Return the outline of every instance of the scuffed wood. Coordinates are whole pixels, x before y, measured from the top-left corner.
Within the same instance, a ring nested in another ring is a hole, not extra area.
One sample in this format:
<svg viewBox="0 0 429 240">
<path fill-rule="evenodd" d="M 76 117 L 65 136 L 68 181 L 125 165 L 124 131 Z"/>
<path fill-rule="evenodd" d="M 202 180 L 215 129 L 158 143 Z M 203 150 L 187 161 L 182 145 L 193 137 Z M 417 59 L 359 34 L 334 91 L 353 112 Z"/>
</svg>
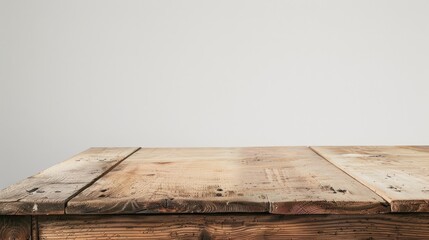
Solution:
<svg viewBox="0 0 429 240">
<path fill-rule="evenodd" d="M 64 210 L 66 201 L 77 193 L 83 188 L 90 184 L 107 171 L 139 148 L 91 148 L 63 162 L 45 170 L 16 184 L 10 186 L 0 191 L 0 214 L 9 215 L 24 215 L 29 214 L 33 215 L 44 214 L 64 214 Z"/>
<path fill-rule="evenodd" d="M 256 147 L 252 148 L 177 148 L 141 149 L 68 202 L 66 210 L 67 214 L 113 214 L 136 213 L 202 213 L 237 212 L 268 212 L 280 214 L 344 214 L 348 213 L 365 214 L 390 211 L 384 200 L 306 147 Z"/>
<path fill-rule="evenodd" d="M 24 240 L 31 239 L 31 217 L 29 216 L 0 216 L 0 239 L 3 240 Z"/>
<path fill-rule="evenodd" d="M 180 215 L 119 215 L 89 216 L 62 216 L 58 217 L 42 216 L 39 221 L 40 229 L 40 240 L 71 239 L 91 240 L 96 239 L 224 239 L 390 239 L 429 239 L 429 214 L 394 214 L 372 215 L 276 215 L 269 214 L 249 215 L 238 214 L 220 215 L 191 215 L 184 214 Z"/>
<path fill-rule="evenodd" d="M 364 184 L 389 202 L 391 206 L 391 211 L 396 212 L 429 212 L 429 146 L 351 146 L 349 147 L 313 147 L 314 150 L 339 168 L 346 172 L 357 180 Z"/>
</svg>

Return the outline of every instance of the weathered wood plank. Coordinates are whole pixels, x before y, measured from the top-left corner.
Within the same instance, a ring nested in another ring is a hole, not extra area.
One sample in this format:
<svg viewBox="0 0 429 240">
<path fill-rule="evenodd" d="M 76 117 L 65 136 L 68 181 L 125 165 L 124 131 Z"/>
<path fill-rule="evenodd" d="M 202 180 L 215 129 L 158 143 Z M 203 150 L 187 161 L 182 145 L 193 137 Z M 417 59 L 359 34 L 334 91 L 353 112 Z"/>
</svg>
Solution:
<svg viewBox="0 0 429 240">
<path fill-rule="evenodd" d="M 22 215 L 29 214 L 33 215 L 44 214 L 64 214 L 64 210 L 66 201 L 77 193 L 83 188 L 90 184 L 107 171 L 139 148 L 91 148 L 65 161 L 24 180 L 8 187 L 0 191 L 0 214 L 7 215 Z"/>
<path fill-rule="evenodd" d="M 97 239 L 390 239 L 429 239 L 429 214 L 394 214 L 372 215 L 276 215 L 270 214 L 248 215 L 239 214 L 221 215 L 212 214 L 208 215 L 193 215 L 183 214 L 181 215 L 119 215 L 83 216 L 64 215 L 59 217 L 51 216 L 41 216 L 39 222 L 41 240 L 72 239 L 92 240 Z"/>
<path fill-rule="evenodd" d="M 31 217 L 29 216 L 1 216 L 0 214 L 0 239 L 3 240 L 24 240 L 31 239 Z"/>
<path fill-rule="evenodd" d="M 113 214 L 136 213 L 205 213 L 228 212 L 269 212 L 281 214 L 301 214 L 352 213 L 363 214 L 385 212 L 389 210 L 384 200 L 306 147 L 265 147 L 261 148 L 184 148 L 180 149 L 164 148 L 141 149 L 110 172 L 68 202 L 66 209 L 67 214 Z"/>
<path fill-rule="evenodd" d="M 313 147 L 313 149 L 332 163 L 370 188 L 389 202 L 390 202 L 392 212 L 429 212 L 429 147 L 425 146 L 355 146 L 351 147 Z"/>
</svg>

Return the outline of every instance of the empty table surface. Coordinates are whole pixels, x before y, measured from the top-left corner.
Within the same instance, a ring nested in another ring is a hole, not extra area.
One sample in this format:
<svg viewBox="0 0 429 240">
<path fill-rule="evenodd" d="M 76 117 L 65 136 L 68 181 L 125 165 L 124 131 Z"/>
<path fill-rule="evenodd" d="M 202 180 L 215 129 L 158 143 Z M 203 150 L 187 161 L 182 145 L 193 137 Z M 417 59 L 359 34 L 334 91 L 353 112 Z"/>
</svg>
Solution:
<svg viewBox="0 0 429 240">
<path fill-rule="evenodd" d="M 42 172 L 0 191 L 0 215 L 91 214 L 217 213 L 236 213 L 243 212 L 283 214 L 367 214 L 397 212 L 427 212 L 429 204 L 429 148 L 425 146 L 351 146 L 347 147 L 258 147 L 236 148 L 92 148 Z"/>
</svg>

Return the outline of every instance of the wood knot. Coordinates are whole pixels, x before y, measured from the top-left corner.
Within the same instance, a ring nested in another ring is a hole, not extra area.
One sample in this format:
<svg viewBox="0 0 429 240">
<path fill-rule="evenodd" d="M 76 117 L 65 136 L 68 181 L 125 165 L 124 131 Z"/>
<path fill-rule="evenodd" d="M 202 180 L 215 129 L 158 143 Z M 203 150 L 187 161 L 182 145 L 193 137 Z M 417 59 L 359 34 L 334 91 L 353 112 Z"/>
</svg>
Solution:
<svg viewBox="0 0 429 240">
<path fill-rule="evenodd" d="M 28 224 L 26 217 L 22 217 L 12 216 L 10 217 L 0 216 L 0 239 L 16 239 L 16 240 L 20 239 L 24 239 L 25 240 L 30 239 L 29 225 Z"/>
<path fill-rule="evenodd" d="M 198 239 L 201 240 L 211 240 L 212 238 L 210 234 L 206 229 L 202 229 L 200 235 Z"/>
</svg>

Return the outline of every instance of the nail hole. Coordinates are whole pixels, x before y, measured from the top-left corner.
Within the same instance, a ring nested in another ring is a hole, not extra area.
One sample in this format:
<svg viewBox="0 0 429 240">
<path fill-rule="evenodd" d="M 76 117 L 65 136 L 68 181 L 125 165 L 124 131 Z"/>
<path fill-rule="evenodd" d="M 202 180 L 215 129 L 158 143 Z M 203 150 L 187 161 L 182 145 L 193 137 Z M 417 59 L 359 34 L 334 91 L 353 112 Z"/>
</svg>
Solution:
<svg viewBox="0 0 429 240">
<path fill-rule="evenodd" d="M 30 190 L 25 190 L 29 193 L 31 193 L 36 191 L 37 190 L 38 190 L 37 186 L 36 188 L 34 188 Z"/>
</svg>

